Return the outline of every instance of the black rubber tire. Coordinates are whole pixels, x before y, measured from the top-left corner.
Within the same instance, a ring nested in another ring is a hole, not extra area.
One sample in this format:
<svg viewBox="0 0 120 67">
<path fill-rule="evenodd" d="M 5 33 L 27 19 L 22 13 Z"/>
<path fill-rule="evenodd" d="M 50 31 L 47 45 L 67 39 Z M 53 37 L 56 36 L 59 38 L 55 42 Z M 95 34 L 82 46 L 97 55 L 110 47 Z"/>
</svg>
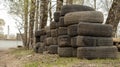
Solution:
<svg viewBox="0 0 120 67">
<path fill-rule="evenodd" d="M 96 11 L 94 9 L 88 6 L 80 5 L 64 5 L 61 10 L 61 16 L 63 16 L 68 13 L 72 12 L 85 11 Z"/>
<path fill-rule="evenodd" d="M 78 35 L 85 36 L 89 36 L 102 37 L 112 37 L 113 28 L 112 25 L 107 24 L 103 24 L 93 23 L 95 24 L 87 23 L 79 23 L 78 28 L 78 32 L 77 30 L 78 34 Z"/>
<path fill-rule="evenodd" d="M 45 42 L 46 37 L 47 39 L 46 35 L 42 35 L 40 38 L 40 42 Z"/>
<path fill-rule="evenodd" d="M 40 42 L 40 37 L 35 37 L 35 42 L 37 42 L 35 43 Z"/>
<path fill-rule="evenodd" d="M 108 58 L 113 59 L 117 58 L 117 53 L 118 51 L 116 46 L 104 46 L 100 47 L 79 47 L 77 50 L 77 57 L 83 59 L 83 58 L 88 59 L 107 59 Z"/>
<path fill-rule="evenodd" d="M 71 40 L 71 46 L 75 48 L 79 47 L 77 45 L 77 37 L 72 37 Z"/>
<path fill-rule="evenodd" d="M 88 47 L 99 46 L 113 46 L 113 42 L 112 37 L 97 37 L 83 36 L 77 36 L 76 45 L 79 47 L 86 47 L 90 46 Z"/>
<path fill-rule="evenodd" d="M 58 45 L 58 37 L 53 37 L 53 45 Z"/>
<path fill-rule="evenodd" d="M 68 34 L 67 31 L 67 27 L 59 27 L 58 29 L 58 33 L 59 37 L 61 35 L 67 35 Z"/>
<path fill-rule="evenodd" d="M 62 35 L 58 37 L 58 43 L 59 47 L 70 47 L 71 45 L 70 44 L 70 40 L 71 40 L 70 36 L 66 35 Z"/>
<path fill-rule="evenodd" d="M 77 34 L 78 24 L 76 24 L 68 26 L 68 35 L 70 35 L 72 37 L 79 35 Z"/>
<path fill-rule="evenodd" d="M 55 22 L 59 22 L 60 15 L 60 11 L 56 11 L 58 12 L 54 12 L 54 20 Z"/>
<path fill-rule="evenodd" d="M 61 57 L 73 57 L 73 53 L 71 52 L 73 52 L 73 48 L 71 47 L 58 47 L 58 55 Z"/>
<path fill-rule="evenodd" d="M 40 31 L 35 31 L 35 37 L 40 37 Z"/>
<path fill-rule="evenodd" d="M 66 27 L 66 25 L 64 23 L 64 17 L 61 17 L 59 18 L 58 27 Z"/>
<path fill-rule="evenodd" d="M 37 43 L 36 44 L 34 50 L 36 53 L 43 53 L 45 47 L 43 46 L 45 46 L 44 43 L 39 42 Z"/>
<path fill-rule="evenodd" d="M 46 35 L 46 33 L 45 29 L 40 29 L 39 31 L 39 35 L 42 36 L 42 35 Z"/>
<path fill-rule="evenodd" d="M 48 51 L 49 47 L 50 46 L 45 46 L 45 51 Z"/>
<path fill-rule="evenodd" d="M 51 31 L 50 30 L 46 32 L 46 37 L 51 37 Z"/>
<path fill-rule="evenodd" d="M 53 44 L 53 37 L 50 37 L 46 38 L 46 46 L 54 45 Z"/>
<path fill-rule="evenodd" d="M 69 13 L 65 15 L 64 20 L 65 25 L 69 26 L 68 25 L 78 24 L 79 22 L 83 22 L 96 23 L 101 23 L 102 24 L 104 19 L 103 16 L 103 14 L 101 12 L 97 11 L 85 11 L 81 12 L 75 12 Z"/>
<path fill-rule="evenodd" d="M 77 48 L 73 48 L 73 57 L 77 57 Z"/>
<path fill-rule="evenodd" d="M 58 35 L 58 29 L 52 29 L 51 32 L 51 37 L 57 37 Z"/>
<path fill-rule="evenodd" d="M 57 26 L 58 23 L 54 21 L 53 20 L 50 24 L 50 29 L 54 29 L 58 28 L 58 24 Z"/>
<path fill-rule="evenodd" d="M 51 54 L 58 54 L 58 45 L 50 45 L 48 49 L 48 53 Z"/>
</svg>

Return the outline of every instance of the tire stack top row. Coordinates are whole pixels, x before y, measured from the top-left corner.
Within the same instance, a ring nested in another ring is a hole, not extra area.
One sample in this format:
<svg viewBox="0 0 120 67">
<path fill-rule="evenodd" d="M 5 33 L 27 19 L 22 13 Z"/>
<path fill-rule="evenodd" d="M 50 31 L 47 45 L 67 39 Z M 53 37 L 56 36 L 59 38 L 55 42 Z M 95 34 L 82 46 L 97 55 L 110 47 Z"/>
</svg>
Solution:
<svg viewBox="0 0 120 67">
<path fill-rule="evenodd" d="M 61 10 L 61 17 L 58 19 L 60 20 L 58 24 L 59 27 L 58 32 L 59 35 L 58 40 L 59 47 L 58 50 L 58 55 L 61 57 L 76 57 L 77 53 L 77 47 L 73 47 L 71 44 L 71 41 L 72 37 L 76 36 L 77 32 L 76 34 L 77 30 L 77 26 L 76 26 L 78 22 L 74 21 L 73 20 L 73 19 L 80 18 L 76 16 L 75 17 L 69 18 L 66 17 L 67 15 L 74 12 L 83 11 L 94 11 L 94 9 L 90 7 L 81 5 L 64 5 Z M 74 25 L 72 27 L 68 27 L 71 25 Z M 67 16 L 70 17 L 71 17 L 71 15 Z M 70 23 L 71 18 L 72 19 L 72 20 L 71 22 Z M 72 43 L 75 44 L 75 42 Z M 73 32 L 68 32 L 71 31 Z"/>
<path fill-rule="evenodd" d="M 102 24 L 103 20 L 103 14 L 101 12 L 97 11 L 90 7 L 79 5 L 66 5 L 62 7 L 61 13 L 60 21 L 58 24 L 59 26 L 60 24 L 58 31 L 59 36 L 58 38 L 58 42 L 59 46 L 58 51 L 59 56 L 64 57 L 70 57 L 74 56 L 74 57 L 90 59 L 105 58 L 117 58 L 117 47 L 113 46 L 112 33 L 112 26 L 107 24 Z M 59 34 L 59 32 L 61 33 L 63 34 Z M 61 20 L 61 19 L 65 19 L 63 20 Z"/>
</svg>

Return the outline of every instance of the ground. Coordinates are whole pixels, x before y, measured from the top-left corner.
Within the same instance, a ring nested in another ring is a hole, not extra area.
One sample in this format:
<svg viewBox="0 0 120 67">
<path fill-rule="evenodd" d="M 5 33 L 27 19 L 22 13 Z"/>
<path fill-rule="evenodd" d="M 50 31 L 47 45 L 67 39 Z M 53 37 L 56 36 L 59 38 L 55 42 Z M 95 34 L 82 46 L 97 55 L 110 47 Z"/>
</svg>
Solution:
<svg viewBox="0 0 120 67">
<path fill-rule="evenodd" d="M 46 52 L 43 54 L 37 54 L 32 51 L 33 50 L 18 49 L 10 49 L 8 50 L 0 51 L 0 67 L 120 67 L 120 58 L 116 59 L 112 60 L 114 59 L 102 59 L 88 60 L 84 59 L 72 58 L 73 57 L 69 58 L 62 58 L 57 55 L 51 55 L 46 53 L 48 52 Z"/>
</svg>

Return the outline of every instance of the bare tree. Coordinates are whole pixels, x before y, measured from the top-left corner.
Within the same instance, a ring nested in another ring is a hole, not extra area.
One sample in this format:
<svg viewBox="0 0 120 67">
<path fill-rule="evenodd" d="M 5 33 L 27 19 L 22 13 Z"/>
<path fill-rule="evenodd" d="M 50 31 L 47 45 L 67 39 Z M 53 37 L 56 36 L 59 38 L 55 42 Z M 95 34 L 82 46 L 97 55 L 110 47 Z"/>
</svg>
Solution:
<svg viewBox="0 0 120 67">
<path fill-rule="evenodd" d="M 34 27 L 35 17 L 35 6 L 36 8 L 35 4 L 36 6 L 36 1 L 35 0 L 31 0 L 30 12 L 30 16 L 29 27 L 29 47 L 32 48 L 33 46 L 34 36 L 33 35 L 34 31 Z"/>
<path fill-rule="evenodd" d="M 40 27 L 41 29 L 45 28 L 46 24 L 47 24 L 48 12 L 48 0 L 41 0 L 40 7 Z"/>
<path fill-rule="evenodd" d="M 113 0 L 113 3 L 109 11 L 108 17 L 106 21 L 106 24 L 110 24 L 113 25 L 113 36 L 115 37 L 117 29 L 118 24 L 120 20 L 120 0 Z"/>
<path fill-rule="evenodd" d="M 39 30 L 38 29 L 39 17 L 39 10 L 40 6 L 39 8 L 40 0 L 36 0 L 36 14 L 35 12 L 36 16 L 35 14 L 36 17 L 35 22 L 36 20 L 35 25 L 35 31 Z"/>
<path fill-rule="evenodd" d="M 28 0 L 24 0 L 24 10 L 23 8 L 24 12 L 24 40 L 23 41 L 26 48 L 28 48 L 29 44 L 28 46 L 28 39 L 27 41 L 28 36 L 27 31 L 28 33 Z"/>
<path fill-rule="evenodd" d="M 57 2 L 56 11 L 60 11 L 62 6 L 63 6 L 63 0 L 57 0 Z"/>
</svg>

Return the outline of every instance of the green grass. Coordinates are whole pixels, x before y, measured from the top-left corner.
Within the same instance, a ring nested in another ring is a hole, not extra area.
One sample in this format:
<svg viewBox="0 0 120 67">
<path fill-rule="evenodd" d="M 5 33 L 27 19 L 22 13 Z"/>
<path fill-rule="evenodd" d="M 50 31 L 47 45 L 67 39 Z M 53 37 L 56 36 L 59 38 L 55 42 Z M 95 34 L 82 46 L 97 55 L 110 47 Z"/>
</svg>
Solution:
<svg viewBox="0 0 120 67">
<path fill-rule="evenodd" d="M 33 50 L 27 50 L 22 48 L 20 49 L 16 49 L 12 51 L 11 50 L 11 54 L 13 54 L 17 56 L 23 56 L 31 54 L 33 54 Z"/>
<path fill-rule="evenodd" d="M 31 57 L 31 59 L 24 63 L 23 66 L 24 67 L 72 67 L 74 65 L 78 65 L 78 64 L 82 66 L 80 67 L 109 67 L 107 66 L 112 67 L 119 67 L 120 65 L 120 58 L 118 59 L 113 59 L 115 60 L 111 59 L 96 59 L 92 60 L 80 59 L 71 57 L 69 58 L 60 57 L 57 55 L 43 54 L 36 54 L 31 50 L 19 49 L 17 49 L 11 52 L 11 54 L 13 54 L 17 56 L 21 56 L 20 57 L 28 55 L 32 55 L 34 57 Z M 89 66 L 83 66 L 85 65 L 91 65 Z M 95 65 L 97 66 L 94 66 Z"/>
</svg>

